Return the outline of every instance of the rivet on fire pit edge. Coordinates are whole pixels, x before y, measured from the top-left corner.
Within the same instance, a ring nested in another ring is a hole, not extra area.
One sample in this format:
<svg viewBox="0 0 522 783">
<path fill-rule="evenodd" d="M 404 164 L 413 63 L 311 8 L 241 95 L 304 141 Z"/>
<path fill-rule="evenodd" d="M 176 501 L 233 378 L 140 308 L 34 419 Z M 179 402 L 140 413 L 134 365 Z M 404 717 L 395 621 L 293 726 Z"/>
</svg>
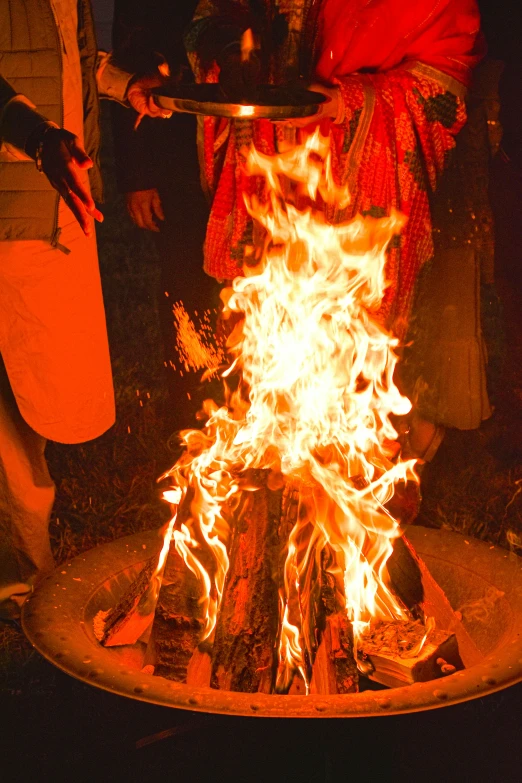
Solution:
<svg viewBox="0 0 522 783">
<path fill-rule="evenodd" d="M 483 682 L 489 685 L 494 685 L 496 684 L 496 680 L 494 677 L 486 675 L 481 678 Z"/>
<path fill-rule="evenodd" d="M 439 689 L 435 689 L 437 690 L 433 691 L 433 695 L 437 698 L 442 701 L 447 699 L 448 697 L 448 693 Z"/>
<path fill-rule="evenodd" d="M 315 707 L 316 711 L 321 712 L 323 712 L 327 710 L 327 704 L 322 702 L 315 705 Z"/>
<path fill-rule="evenodd" d="M 250 705 L 250 709 L 255 712 L 259 711 L 261 709 L 261 705 L 253 703 L 253 704 Z"/>
<path fill-rule="evenodd" d="M 147 690 L 149 687 L 149 685 L 147 684 L 143 684 L 138 686 L 137 686 L 133 689 L 135 694 L 140 694 Z"/>
<path fill-rule="evenodd" d="M 94 678 L 104 673 L 104 670 L 100 668 L 97 668 L 90 671 L 89 671 L 88 675 L 90 678 Z"/>
<path fill-rule="evenodd" d="M 389 699 L 383 699 L 379 701 L 378 702 L 378 706 L 383 709 L 389 709 L 391 706 L 391 700 Z"/>
<path fill-rule="evenodd" d="M 188 703 L 193 706 L 199 706 L 199 700 L 193 697 L 192 697 L 188 699 Z"/>
</svg>

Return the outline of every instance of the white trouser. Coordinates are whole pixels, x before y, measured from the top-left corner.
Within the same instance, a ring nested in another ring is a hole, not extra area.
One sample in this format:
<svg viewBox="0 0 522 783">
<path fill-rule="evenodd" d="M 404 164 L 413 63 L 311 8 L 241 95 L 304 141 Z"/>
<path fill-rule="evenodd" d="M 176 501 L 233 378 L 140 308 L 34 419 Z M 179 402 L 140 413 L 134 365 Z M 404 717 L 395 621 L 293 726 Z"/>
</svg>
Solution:
<svg viewBox="0 0 522 783">
<path fill-rule="evenodd" d="M 3 362 L 0 356 L 0 617 L 18 617 L 21 605 L 36 582 L 54 567 L 48 532 L 50 515 L 54 500 L 55 490 L 44 455 L 46 440 L 29 427 L 20 414 L 8 381 Z"/>
</svg>

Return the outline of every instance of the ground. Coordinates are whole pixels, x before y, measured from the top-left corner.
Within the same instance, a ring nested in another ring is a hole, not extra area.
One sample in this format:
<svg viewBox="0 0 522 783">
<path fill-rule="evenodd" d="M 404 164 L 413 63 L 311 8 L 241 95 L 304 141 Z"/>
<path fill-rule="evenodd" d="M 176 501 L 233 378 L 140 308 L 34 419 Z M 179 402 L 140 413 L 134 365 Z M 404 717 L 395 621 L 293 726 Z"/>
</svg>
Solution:
<svg viewBox="0 0 522 783">
<path fill-rule="evenodd" d="M 4 768 L 11 763 L 6 781 L 27 780 L 163 780 L 162 770 L 169 770 L 175 780 L 226 779 L 232 781 L 263 780 L 342 781 L 354 778 L 373 781 L 385 773 L 389 779 L 459 780 L 514 781 L 520 761 L 519 724 L 520 686 L 479 701 L 415 716 L 357 721 L 276 722 L 222 718 L 177 712 L 111 696 L 63 675 L 34 652 L 16 627 L 0 627 L 0 695 L 6 727 L 2 733 Z M 158 270 L 152 244 L 126 221 L 123 204 L 115 194 L 111 169 L 110 134 L 105 126 L 106 221 L 99 229 L 100 256 L 119 417 L 111 431 L 93 443 L 75 447 L 51 445 L 47 456 L 57 485 L 57 501 L 50 534 L 58 563 L 98 544 L 142 529 L 159 527 L 169 513 L 154 482 L 174 461 L 174 449 L 168 438 L 168 412 L 154 293 Z M 490 334 L 495 415 L 480 431 L 471 433 L 450 432 L 423 480 L 423 499 L 419 523 L 456 530 L 522 554 L 522 323 L 517 276 L 508 265 L 505 278 L 498 278 L 499 299 L 490 296 Z M 141 738 L 176 726 L 174 736 L 136 750 L 135 742 Z"/>
</svg>

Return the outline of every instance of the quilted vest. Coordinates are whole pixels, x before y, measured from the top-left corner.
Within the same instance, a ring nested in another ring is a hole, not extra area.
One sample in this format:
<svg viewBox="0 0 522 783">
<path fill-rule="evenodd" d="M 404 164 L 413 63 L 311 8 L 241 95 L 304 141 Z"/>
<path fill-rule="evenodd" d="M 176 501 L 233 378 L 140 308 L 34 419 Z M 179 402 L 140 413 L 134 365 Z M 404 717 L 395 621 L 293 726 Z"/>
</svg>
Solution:
<svg viewBox="0 0 522 783">
<path fill-rule="evenodd" d="M 23 94 L 35 105 L 40 113 L 61 126 L 63 122 L 61 41 L 49 0 L 0 0 L 0 72 L 16 92 Z M 0 147 L 0 240 L 22 240 L 43 239 L 54 244 L 58 241 L 57 226 L 59 197 L 46 178 L 37 171 L 34 162 L 6 145 Z M 97 52 L 90 0 L 78 0 L 78 43 L 82 65 L 85 147 L 95 164 L 89 173 L 94 199 L 101 199 L 101 180 L 99 170 L 99 109 L 95 76 Z"/>
</svg>

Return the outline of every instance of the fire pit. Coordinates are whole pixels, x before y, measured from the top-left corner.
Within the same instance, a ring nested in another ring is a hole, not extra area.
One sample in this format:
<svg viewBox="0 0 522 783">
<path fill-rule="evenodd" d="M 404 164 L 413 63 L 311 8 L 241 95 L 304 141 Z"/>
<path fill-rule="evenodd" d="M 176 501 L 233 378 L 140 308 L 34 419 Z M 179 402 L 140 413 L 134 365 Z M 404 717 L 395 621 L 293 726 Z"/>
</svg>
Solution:
<svg viewBox="0 0 522 783">
<path fill-rule="evenodd" d="M 96 548 L 61 566 L 41 584 L 24 606 L 23 627 L 30 641 L 43 656 L 67 673 L 104 690 L 154 704 L 211 713 L 269 717 L 362 717 L 427 710 L 480 697 L 522 681 L 522 563 L 518 557 L 498 548 L 448 532 L 415 527 L 408 531 L 409 538 L 456 610 L 462 613 L 464 624 L 484 657 L 480 664 L 438 680 L 393 689 L 327 696 L 312 695 L 306 696 L 251 694 L 192 687 L 142 672 L 145 647 L 140 643 L 124 647 L 103 648 L 94 635 L 93 620 L 97 613 L 113 606 L 148 559 L 162 547 L 157 532 L 140 533 Z"/>
</svg>

